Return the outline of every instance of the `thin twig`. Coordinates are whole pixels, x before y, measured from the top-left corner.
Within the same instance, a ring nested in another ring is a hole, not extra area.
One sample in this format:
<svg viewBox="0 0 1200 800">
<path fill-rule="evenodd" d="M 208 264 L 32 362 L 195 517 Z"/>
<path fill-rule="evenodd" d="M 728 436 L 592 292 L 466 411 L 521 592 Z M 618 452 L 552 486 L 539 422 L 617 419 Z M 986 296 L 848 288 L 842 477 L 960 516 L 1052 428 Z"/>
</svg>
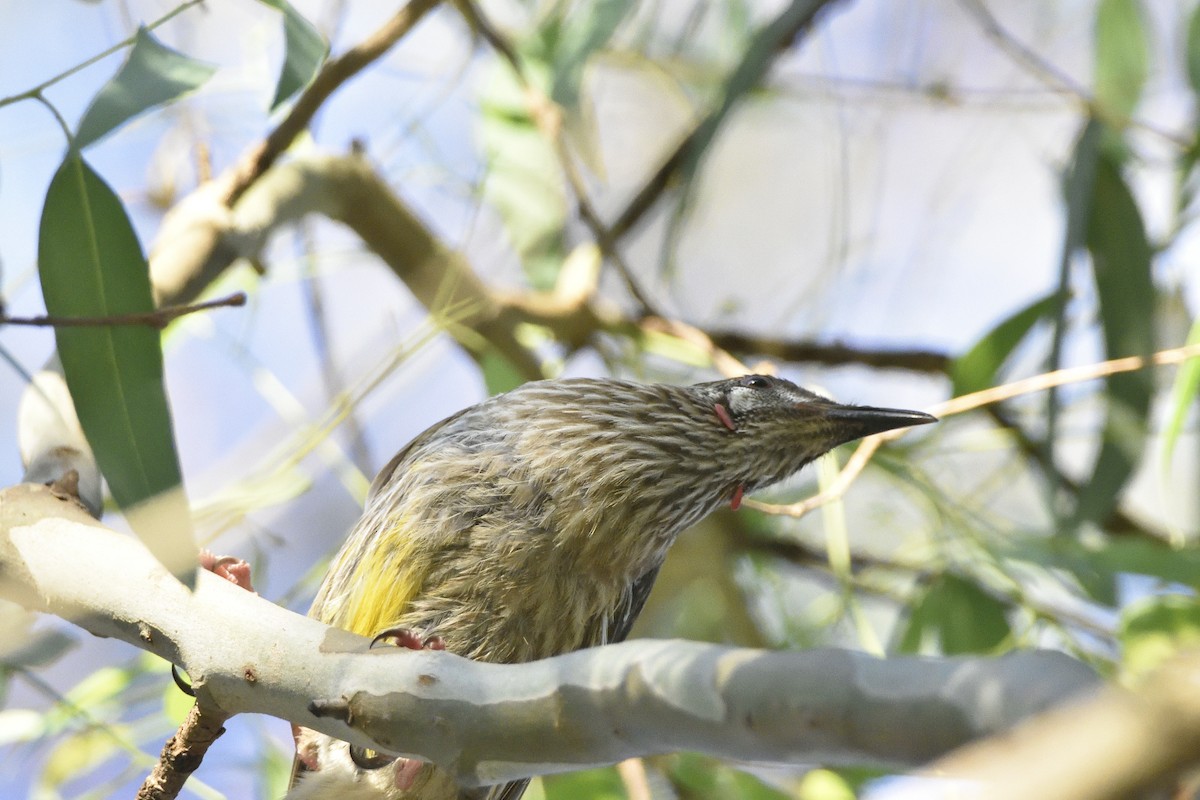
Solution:
<svg viewBox="0 0 1200 800">
<path fill-rule="evenodd" d="M 939 417 L 950 416 L 1059 386 L 1100 379 L 1116 374 L 1135 371 L 1153 366 L 1176 365 L 1200 356 L 1200 343 L 1157 352 L 1148 357 L 1132 356 L 1053 371 L 950 399 L 929 408 L 928 412 Z M 805 500 L 791 504 L 772 504 L 746 499 L 743 504 L 765 513 L 800 517 L 821 506 L 842 497 L 883 443 L 903 436 L 910 429 L 899 429 L 865 438 L 827 489 Z"/>
<path fill-rule="evenodd" d="M 649 209 L 653 207 L 668 188 L 672 187 L 685 169 L 709 144 L 729 112 L 729 105 L 737 99 L 727 89 L 723 102 L 707 114 L 691 132 L 683 139 L 672 153 L 627 204 L 624 210 L 610 227 L 611 235 L 616 239 L 620 239 L 636 226 Z M 798 9 L 795 4 L 785 8 L 777 18 L 762 29 L 778 27 L 780 52 L 811 26 L 817 14 L 836 0 L 823 0 Z M 730 77 L 748 85 L 758 85 L 774 62 L 773 56 L 739 66 Z"/>
<path fill-rule="evenodd" d="M 1032 73 L 1045 85 L 1053 89 L 1065 91 L 1072 95 L 1085 106 L 1089 114 L 1118 128 L 1128 125 L 1139 128 L 1161 138 L 1182 149 L 1192 148 L 1192 141 L 1184 136 L 1158 128 L 1142 120 L 1115 115 L 1101 105 L 1088 89 L 1030 47 L 1021 41 L 1001 24 L 981 0 L 960 0 L 960 4 L 978 23 L 985 36 L 995 42 L 999 48 Z"/>
<path fill-rule="evenodd" d="M 728 351 L 755 355 L 792 363 L 803 362 L 833 366 L 852 364 L 885 369 L 902 369 L 916 372 L 946 375 L 954 358 L 945 353 L 933 350 L 911 349 L 899 350 L 863 348 L 837 343 L 824 343 L 802 340 L 790 340 L 728 330 L 708 330 L 707 334 L 714 344 Z"/>
<path fill-rule="evenodd" d="M 1194 358 L 1200 357 L 1200 343 L 1156 352 L 1147 357 L 1131 356 L 1057 370 L 950 399 L 930 408 L 929 413 L 939 416 L 950 416 L 1048 389 L 1052 386 L 1060 386 L 1101 379 L 1117 374 L 1135 371 L 1153 366 L 1177 365 Z"/>
<path fill-rule="evenodd" d="M 661 316 L 619 252 L 616 239 L 593 205 L 582 177 L 569 150 L 561 119 L 561 111 L 530 79 L 517 51 L 507 39 L 486 17 L 472 0 L 457 0 L 456 5 L 468 23 L 509 65 L 528 98 L 529 112 L 540 130 L 551 142 L 567 183 L 575 197 L 579 215 L 591 231 L 602 253 L 612 263 L 643 316 Z"/>
<path fill-rule="evenodd" d="M 197 702 L 192 707 L 178 730 L 165 744 L 158 761 L 137 792 L 135 800 L 172 800 L 177 797 L 185 782 L 199 766 L 212 743 L 224 733 L 224 724 L 229 718 L 229 714 Z"/>
<path fill-rule="evenodd" d="M 869 570 L 880 570 L 904 575 L 920 583 L 926 583 L 943 574 L 950 574 L 976 583 L 982 592 L 1010 606 L 1027 608 L 1042 617 L 1063 625 L 1069 625 L 1107 639 L 1114 637 L 1113 627 L 1097 621 L 1080 612 L 1055 603 L 1051 600 L 1034 598 L 1009 576 L 1004 576 L 1013 582 L 1013 590 L 1003 590 L 981 582 L 971 573 L 948 564 L 932 564 L 927 560 L 908 560 L 861 551 L 850 550 L 850 575 L 857 589 L 879 594 L 884 592 L 864 582 L 862 572 Z M 742 551 L 760 553 L 780 559 L 794 565 L 833 575 L 827 551 L 795 539 L 768 538 L 743 526 L 729 526 L 732 543 Z M 902 599 L 892 597 L 900 602 L 910 602 L 912 598 Z"/>
<path fill-rule="evenodd" d="M 137 36 L 131 36 L 105 50 L 27 90 L 11 96 L 0 98 L 0 108 L 20 101 L 38 98 L 48 88 L 121 50 L 134 44 Z M 187 0 L 157 19 L 145 25 L 145 29 L 152 30 L 162 25 L 193 6 L 201 4 L 205 0 Z"/>
<path fill-rule="evenodd" d="M 644 758 L 631 758 L 617 763 L 617 769 L 626 793 L 627 800 L 653 800 L 653 795 L 650 788 Z"/>
<path fill-rule="evenodd" d="M 1033 468 L 1038 470 L 1048 480 L 1077 496 L 1081 490 L 1081 485 L 1062 473 L 1048 456 L 1043 443 L 1036 440 L 1013 418 L 999 404 L 991 404 L 984 409 L 992 418 L 998 427 L 1009 432 L 1014 438 L 1016 446 Z M 1107 533 L 1141 535 L 1153 540 L 1165 541 L 1168 537 L 1165 533 L 1150 529 L 1146 524 L 1136 521 L 1118 507 L 1114 507 L 1102 524 Z"/>
<path fill-rule="evenodd" d="M 128 326 L 135 325 L 152 327 L 161 330 L 178 318 L 189 314 L 221 307 L 240 307 L 246 304 L 247 298 L 244 292 L 236 292 L 226 297 L 187 305 L 170 306 L 147 312 L 91 317 L 65 317 L 49 315 L 27 318 L 0 316 L 0 325 L 8 325 L 46 327 L 83 327 Z"/>
<path fill-rule="evenodd" d="M 307 127 L 326 99 L 344 83 L 386 53 L 422 19 L 425 14 L 438 4 L 439 0 L 411 0 L 408 4 L 369 37 L 340 56 L 330 59 L 321 69 L 280 124 L 247 152 L 230 172 L 228 185 L 224 187 L 222 200 L 228 206 L 233 206 L 243 193 L 258 179 Z"/>
</svg>

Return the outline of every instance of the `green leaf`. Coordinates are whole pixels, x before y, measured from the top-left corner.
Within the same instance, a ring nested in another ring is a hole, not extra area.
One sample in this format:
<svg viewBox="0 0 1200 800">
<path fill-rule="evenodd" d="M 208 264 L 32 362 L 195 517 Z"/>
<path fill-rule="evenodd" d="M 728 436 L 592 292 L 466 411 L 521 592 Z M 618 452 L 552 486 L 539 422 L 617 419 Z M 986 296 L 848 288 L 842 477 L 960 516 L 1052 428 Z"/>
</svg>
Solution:
<svg viewBox="0 0 1200 800">
<path fill-rule="evenodd" d="M 1076 140 L 1070 165 L 1064 177 L 1065 229 L 1060 253 L 1058 278 L 1053 313 L 1053 332 L 1047 372 L 1061 369 L 1064 344 L 1067 336 L 1069 319 L 1067 315 L 1071 283 L 1071 266 L 1077 254 L 1086 247 L 1088 224 L 1092 211 L 1096 166 L 1104 139 L 1109 135 L 1104 125 L 1094 117 L 1089 117 Z M 1058 388 L 1051 386 L 1045 395 L 1045 434 L 1043 456 L 1049 465 L 1057 462 L 1055 451 L 1059 437 L 1059 421 L 1061 409 Z M 1055 518 L 1060 520 L 1068 515 L 1069 510 L 1061 506 L 1059 496 L 1054 492 L 1049 497 Z M 1063 535 L 1071 532 L 1064 525 Z"/>
<path fill-rule="evenodd" d="M 552 146 L 528 114 L 523 92 L 512 77 L 510 69 L 493 69 L 481 99 L 480 136 L 489 170 L 484 185 L 484 199 L 501 216 L 510 242 L 520 258 L 529 281 L 534 288 L 547 291 L 553 288 L 566 254 L 565 229 L 569 210 L 559 162 Z M 545 75 L 534 66 L 530 70 L 533 83 L 541 84 Z"/>
<path fill-rule="evenodd" d="M 1108 540 L 1102 546 L 1090 548 L 1086 556 L 1099 569 L 1112 574 L 1134 573 L 1158 578 L 1169 583 L 1177 583 L 1200 588 L 1200 550 L 1194 547 L 1176 548 L 1167 543 L 1140 537 L 1121 537 Z"/>
<path fill-rule="evenodd" d="M 1182 649 L 1195 649 L 1200 643 L 1200 599 L 1193 596 L 1161 595 L 1144 598 L 1129 605 L 1122 612 L 1118 635 L 1122 648 L 1122 667 L 1127 674 L 1138 676 L 1146 674 L 1159 666 Z"/>
<path fill-rule="evenodd" d="M 868 793 L 868 784 L 894 773 L 885 767 L 877 766 L 845 766 L 813 770 L 806 774 L 800 783 L 794 796 L 796 800 L 833 800 L 840 797 L 843 787 L 851 792 L 850 797 L 859 797 Z M 817 779 L 810 785 L 809 777 Z"/>
<path fill-rule="evenodd" d="M 1139 0 L 1101 0 L 1096 10 L 1094 79 L 1096 100 L 1107 114 L 1118 116 L 1118 121 L 1128 119 L 1136 106 L 1149 74 L 1149 34 Z"/>
<path fill-rule="evenodd" d="M 588 800 L 624 800 L 626 795 L 623 783 L 614 768 L 609 767 L 562 774 L 543 776 L 542 781 L 546 800 L 574 800 L 578 798 L 588 798 Z"/>
<path fill-rule="evenodd" d="M 746 47 L 741 60 L 723 83 L 719 101 L 694 130 L 686 147 L 680 154 L 678 202 L 669 219 L 667 233 L 663 241 L 661 263 L 666 271 L 673 270 L 675 251 L 694 200 L 695 180 L 711 146 L 725 122 L 740 102 L 759 86 L 776 59 L 776 53 L 794 41 L 796 32 L 811 23 L 824 4 L 815 0 L 793 0 L 777 16 L 757 31 Z"/>
<path fill-rule="evenodd" d="M 122 667 L 109 666 L 100 668 L 83 678 L 65 694 L 66 707 L 60 710 L 68 716 L 76 714 L 81 710 L 95 713 L 100 707 L 111 705 L 130 685 L 137 674 L 135 670 Z"/>
<path fill-rule="evenodd" d="M 285 54 L 271 107 L 272 112 L 312 80 L 328 55 L 329 47 L 315 27 L 286 0 L 260 0 L 263 4 L 279 10 L 283 14 L 285 43 Z"/>
<path fill-rule="evenodd" d="M 1186 72 L 1188 80 L 1194 94 L 1200 97 L 1200 6 L 1197 6 L 1193 11 L 1187 27 L 1186 48 Z"/>
<path fill-rule="evenodd" d="M 1154 351 L 1155 292 L 1151 268 L 1152 253 L 1136 202 L 1112 154 L 1102 153 L 1097 161 L 1087 238 L 1098 295 L 1107 357 L 1148 356 Z M 1142 454 L 1147 433 L 1147 419 L 1154 388 L 1152 372 L 1144 370 L 1110 376 L 1106 381 L 1107 411 L 1101 447 L 1089 480 L 1084 481 L 1072 522 L 1101 521 L 1111 512 Z"/>
<path fill-rule="evenodd" d="M 35 797 L 61 797 L 57 790 L 65 784 L 78 778 L 119 754 L 122 739 L 128 736 L 129 730 L 125 725 L 115 724 L 85 728 L 69 734 L 55 744 L 43 761 L 41 771 L 37 777 L 33 791 Z"/>
<path fill-rule="evenodd" d="M 1046 569 L 1058 569 L 1072 574 L 1093 599 L 1103 604 L 1114 605 L 1116 600 L 1113 588 L 1116 576 L 1123 574 L 1137 574 L 1157 578 L 1168 583 L 1176 583 L 1200 588 L 1200 548 L 1192 547 L 1175 548 L 1168 543 L 1142 537 L 1105 537 L 1094 542 L 1085 543 L 1076 538 L 1029 535 L 1014 538 L 1006 549 L 1009 557 L 1038 565 Z"/>
<path fill-rule="evenodd" d="M 1193 358 L 1183 363 L 1177 372 L 1171 394 L 1171 413 L 1163 431 L 1163 467 L 1169 466 L 1177 443 L 1189 410 L 1195 404 L 1197 396 L 1200 391 L 1200 359 Z M 1193 322 L 1186 341 L 1187 346 L 1200 343 L 1200 318 Z"/>
<path fill-rule="evenodd" d="M 950 372 L 953 384 L 953 395 L 958 396 L 989 388 L 994 384 L 999 369 L 1036 323 L 1051 314 L 1056 306 L 1057 297 L 1053 294 L 1030 303 L 1002 321 L 977 342 L 973 348 L 953 362 Z"/>
<path fill-rule="evenodd" d="M 527 381 L 519 370 L 502 354 L 490 346 L 483 354 L 480 360 L 482 373 L 487 391 L 493 395 L 513 390 Z"/>
<path fill-rule="evenodd" d="M 212 65 L 190 58 L 161 44 L 145 27 L 140 27 L 128 57 L 116 75 L 103 86 L 88 108 L 79 124 L 74 140 L 75 147 L 80 150 L 97 141 L 129 120 L 145 111 L 174 99 L 202 85 L 216 70 Z"/>
<path fill-rule="evenodd" d="M 681 753 L 669 757 L 669 776 L 673 784 L 681 789 L 680 796 L 703 800 L 726 800 L 733 797 L 742 800 L 788 800 L 789 795 L 766 784 L 758 778 L 737 770 L 714 758 L 690 753 Z"/>
<path fill-rule="evenodd" d="M 1012 535 L 1001 549 L 1008 558 L 1034 565 L 1043 570 L 1057 570 L 1071 574 L 1087 594 L 1098 603 L 1112 606 L 1115 602 L 1117 571 L 1106 560 L 1099 547 L 1085 545 L 1076 537 L 1048 536 L 1041 532 L 1030 532 L 1022 535 Z"/>
<path fill-rule="evenodd" d="M 183 495 L 169 408 L 163 381 L 163 363 L 159 331 L 150 326 L 127 325 L 56 326 L 58 352 L 79 420 L 113 496 L 153 554 L 176 574 L 184 578 L 194 567 L 197 552 Z M 120 199 L 75 151 L 68 155 L 50 183 L 42 213 L 39 235 L 39 271 L 47 312 L 56 317 L 96 317 L 144 313 L 154 310 L 146 260 Z"/>
<path fill-rule="evenodd" d="M 633 5 L 629 0 L 599 0 L 579 6 L 583 12 L 573 16 L 568 23 L 558 29 L 554 57 L 554 76 L 551 93 L 554 102 L 566 109 L 571 110 L 577 106 L 584 68 L 589 58 L 597 51 L 606 45 Z"/>
<path fill-rule="evenodd" d="M 826 769 L 814 769 L 805 774 L 797 789 L 798 800 L 854 800 L 857 796 L 853 786 L 843 776 L 832 770 Z"/>
<path fill-rule="evenodd" d="M 1005 603 L 987 594 L 976 584 L 950 573 L 943 573 L 934 579 L 912 606 L 907 626 L 901 634 L 899 647 L 902 652 L 920 653 L 928 651 L 934 645 L 944 655 L 991 652 L 1007 639 L 1011 631 L 1007 618 Z"/>
</svg>

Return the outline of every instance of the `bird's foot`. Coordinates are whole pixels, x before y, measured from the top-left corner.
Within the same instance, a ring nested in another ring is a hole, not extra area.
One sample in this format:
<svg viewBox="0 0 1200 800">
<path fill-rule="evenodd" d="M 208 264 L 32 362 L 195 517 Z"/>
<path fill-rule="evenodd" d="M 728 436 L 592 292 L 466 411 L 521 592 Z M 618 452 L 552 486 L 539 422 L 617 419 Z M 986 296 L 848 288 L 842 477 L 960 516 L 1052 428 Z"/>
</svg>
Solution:
<svg viewBox="0 0 1200 800">
<path fill-rule="evenodd" d="M 399 627 L 382 630 L 372 639 L 371 648 L 381 645 L 385 645 L 404 648 L 412 650 L 445 650 L 446 646 L 442 637 L 435 635 L 423 638 L 417 631 L 409 628 Z"/>
<path fill-rule="evenodd" d="M 199 561 L 201 567 L 221 577 L 250 592 L 255 592 L 251 580 L 251 568 L 249 562 L 243 559 L 232 556 L 218 556 L 207 550 L 200 550 Z"/>
<path fill-rule="evenodd" d="M 426 762 L 416 759 L 391 757 L 365 748 L 351 746 L 350 751 L 351 758 L 357 767 L 364 770 L 374 770 L 390 765 L 394 785 L 397 790 L 406 791 L 414 786 L 421 775 Z M 424 637 L 418 632 L 410 628 L 397 627 L 383 630 L 373 638 L 370 647 L 389 646 L 419 651 L 424 650 L 445 650 L 446 646 L 442 637 L 436 635 Z"/>
</svg>

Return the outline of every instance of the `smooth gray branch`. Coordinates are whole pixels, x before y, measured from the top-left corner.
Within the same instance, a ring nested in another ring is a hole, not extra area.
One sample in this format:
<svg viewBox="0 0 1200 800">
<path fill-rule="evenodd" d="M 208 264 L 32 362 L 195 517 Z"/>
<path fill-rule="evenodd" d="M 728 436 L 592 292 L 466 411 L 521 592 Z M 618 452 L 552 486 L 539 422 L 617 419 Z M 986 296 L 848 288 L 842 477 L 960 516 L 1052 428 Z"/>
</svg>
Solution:
<svg viewBox="0 0 1200 800">
<path fill-rule="evenodd" d="M 919 765 L 968 741 L 999 731 L 1096 683 L 1090 669 L 1060 653 L 1024 651 L 999 658 L 877 658 L 851 651 L 772 652 L 675 641 L 638 640 L 522 665 L 477 664 L 443 652 L 369 650 L 367 640 L 288 611 L 203 571 L 192 593 L 170 576 L 137 541 L 109 530 L 46 487 L 23 485 L 0 492 L 0 596 L 71 620 L 95 634 L 121 639 L 186 668 L 200 699 L 228 712 L 264 712 L 376 749 L 424 757 L 454 771 L 463 785 L 494 783 L 529 775 L 588 767 L 652 753 L 687 749 L 745 760 L 839 764 L 868 762 L 902 767 Z"/>
</svg>

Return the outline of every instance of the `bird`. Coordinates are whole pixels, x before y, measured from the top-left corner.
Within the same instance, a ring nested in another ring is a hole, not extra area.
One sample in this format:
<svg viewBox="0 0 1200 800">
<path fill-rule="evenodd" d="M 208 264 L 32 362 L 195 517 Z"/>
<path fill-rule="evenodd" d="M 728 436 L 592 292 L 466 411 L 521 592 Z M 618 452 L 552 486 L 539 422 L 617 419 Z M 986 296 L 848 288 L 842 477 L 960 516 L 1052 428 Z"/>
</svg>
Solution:
<svg viewBox="0 0 1200 800">
<path fill-rule="evenodd" d="M 421 433 L 396 454 L 373 481 L 363 514 L 334 558 L 309 613 L 322 622 L 407 647 L 441 649 L 482 662 L 519 663 L 624 640 L 644 604 L 670 546 L 682 531 L 723 505 L 737 509 L 746 494 L 783 480 L 838 445 L 872 434 L 937 420 L 919 411 L 841 404 L 777 376 L 755 374 L 685 386 L 610 378 L 572 378 L 531 382 L 455 413 Z M 471 790 L 458 789 L 450 775 L 434 765 L 355 747 L 303 728 L 297 738 L 300 778 L 285 800 L 463 800 L 517 800 L 528 780 Z"/>
</svg>

